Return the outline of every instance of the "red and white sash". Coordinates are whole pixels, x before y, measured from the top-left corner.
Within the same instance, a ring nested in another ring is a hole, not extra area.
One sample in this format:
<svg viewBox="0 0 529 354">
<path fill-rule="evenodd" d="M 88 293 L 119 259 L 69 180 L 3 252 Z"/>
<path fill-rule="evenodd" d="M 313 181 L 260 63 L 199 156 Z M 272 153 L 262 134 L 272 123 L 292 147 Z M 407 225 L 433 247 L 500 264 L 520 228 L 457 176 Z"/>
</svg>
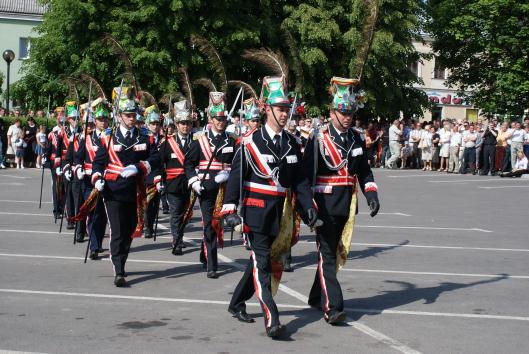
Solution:
<svg viewBox="0 0 529 354">
<path fill-rule="evenodd" d="M 177 140 L 173 137 L 169 137 L 167 140 L 171 148 L 177 159 L 181 165 L 182 166 L 184 166 L 185 156 L 180 147 L 176 141 Z M 166 168 L 166 178 L 167 180 L 171 180 L 179 176 L 184 174 L 184 169 L 183 167 L 181 168 Z"/>
<path fill-rule="evenodd" d="M 244 182 L 244 190 L 252 191 L 257 193 L 270 195 L 281 196 L 285 196 L 287 189 L 283 187 L 278 183 L 271 177 L 267 178 L 268 185 L 251 182 Z M 266 160 L 262 155 L 250 136 L 248 139 L 243 139 L 245 140 L 244 145 L 249 153 L 260 173 L 264 175 L 271 176 L 273 172 Z"/>
<path fill-rule="evenodd" d="M 107 142 L 109 145 L 108 151 L 109 157 L 109 162 L 105 171 L 105 180 L 109 180 L 116 181 L 119 176 L 124 168 L 122 163 L 114 150 L 114 144 L 113 139 L 107 139 L 111 141 Z"/>
</svg>

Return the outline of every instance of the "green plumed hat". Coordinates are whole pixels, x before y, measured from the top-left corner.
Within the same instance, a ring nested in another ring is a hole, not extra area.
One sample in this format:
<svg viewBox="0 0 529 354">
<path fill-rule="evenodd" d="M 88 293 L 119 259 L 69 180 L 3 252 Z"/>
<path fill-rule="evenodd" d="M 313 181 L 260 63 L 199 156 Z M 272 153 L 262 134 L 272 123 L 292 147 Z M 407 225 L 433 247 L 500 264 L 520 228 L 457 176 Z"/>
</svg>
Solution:
<svg viewBox="0 0 529 354">
<path fill-rule="evenodd" d="M 110 109 L 109 105 L 107 101 L 101 97 L 99 97 L 99 98 L 93 101 L 92 104 L 92 111 L 94 115 L 95 119 L 101 119 L 110 118 Z"/>
<path fill-rule="evenodd" d="M 210 92 L 209 97 L 209 104 L 207 108 L 208 115 L 212 118 L 220 118 L 227 117 L 227 113 L 225 110 L 225 97 L 223 92 Z"/>
<path fill-rule="evenodd" d="M 79 117 L 79 113 L 76 106 L 76 101 L 69 101 L 65 103 L 66 113 L 66 117 L 69 118 L 77 118 Z"/>
<path fill-rule="evenodd" d="M 144 115 L 146 118 L 145 122 L 148 124 L 152 123 L 156 123 L 156 122 L 160 123 L 160 116 L 156 110 L 158 108 L 154 105 L 147 107 L 144 112 Z"/>
<path fill-rule="evenodd" d="M 353 89 L 359 84 L 359 80 L 339 77 L 333 77 L 331 80 L 330 94 L 332 95 L 332 101 L 331 108 L 344 113 L 355 113 L 359 108 L 363 108 L 363 101 L 364 95 L 360 92 L 354 92 Z"/>
<path fill-rule="evenodd" d="M 261 113 L 259 108 L 256 104 L 254 98 L 251 98 L 244 101 L 245 112 L 244 113 L 244 120 L 260 119 L 261 117 Z"/>
<path fill-rule="evenodd" d="M 119 102 L 119 109 L 120 113 L 135 113 L 138 111 L 138 107 L 135 101 L 131 99 L 121 99 Z"/>
<path fill-rule="evenodd" d="M 284 90 L 285 83 L 283 77 L 272 77 L 268 76 L 263 79 L 262 91 L 261 89 L 260 103 L 264 106 L 269 105 L 283 106 L 290 107 L 290 101 L 285 93 L 285 88 Z"/>
</svg>

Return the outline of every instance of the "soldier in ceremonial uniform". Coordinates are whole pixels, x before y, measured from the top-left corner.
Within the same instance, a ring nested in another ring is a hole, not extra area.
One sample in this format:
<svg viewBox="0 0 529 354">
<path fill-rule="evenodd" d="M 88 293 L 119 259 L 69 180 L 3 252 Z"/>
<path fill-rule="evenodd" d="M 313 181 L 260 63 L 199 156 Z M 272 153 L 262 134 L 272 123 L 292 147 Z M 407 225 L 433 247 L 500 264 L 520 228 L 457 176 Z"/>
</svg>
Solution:
<svg viewBox="0 0 529 354">
<path fill-rule="evenodd" d="M 154 180 L 155 176 L 160 172 L 153 169 L 145 178 L 145 187 L 148 189 L 154 185 L 156 187 L 157 191 L 147 205 L 146 212 L 146 223 L 145 238 L 152 238 L 154 234 L 154 225 L 160 202 L 161 185 L 156 186 L 156 182 Z M 150 106 L 145 111 L 147 129 L 147 133 L 149 137 L 149 142 L 158 148 L 161 143 L 160 126 L 160 115 L 154 110 L 156 106 Z"/>
<path fill-rule="evenodd" d="M 330 113 L 331 122 L 310 138 L 306 147 L 303 160 L 303 170 L 314 171 L 313 189 L 319 217 L 323 222 L 322 226 L 316 228 L 317 234 L 318 267 L 309 298 L 309 305 L 323 310 L 325 320 L 332 325 L 345 321 L 346 315 L 343 311 L 343 296 L 336 274 L 340 266 L 344 264 L 349 248 L 353 225 L 346 226 L 348 221 L 353 222 L 356 211 L 356 190 L 357 183 L 366 197 L 373 218 L 379 210 L 379 204 L 376 185 L 369 165 L 365 143 L 352 127 L 354 114 L 360 105 L 353 90 L 358 80 L 334 77 L 331 81 L 333 97 Z M 341 259 L 337 255 L 337 251 L 342 254 Z"/>
<path fill-rule="evenodd" d="M 209 105 L 207 109 L 208 116 L 211 120 L 211 127 L 205 131 L 195 133 L 189 149 L 190 149 L 185 161 L 185 172 L 188 179 L 188 184 L 199 197 L 200 206 L 202 214 L 203 228 L 203 238 L 200 259 L 206 266 L 208 278 L 217 278 L 218 263 L 217 258 L 217 238 L 222 239 L 223 230 L 220 221 L 212 216 L 217 206 L 221 206 L 223 200 L 217 200 L 220 188 L 227 181 L 238 137 L 225 132 L 228 114 L 225 110 L 224 97 L 223 92 L 210 92 L 209 99 Z"/>
<path fill-rule="evenodd" d="M 303 219 L 311 227 L 317 222 L 317 214 L 309 181 L 301 167 L 301 153 L 299 143 L 296 138 L 283 130 L 288 120 L 290 103 L 284 92 L 282 77 L 264 77 L 261 104 L 266 113 L 266 121 L 264 126 L 247 134 L 242 138 L 241 147 L 236 155 L 226 190 L 222 211 L 227 225 L 233 227 L 243 222 L 243 231 L 247 233 L 251 249 L 250 259 L 245 272 L 234 292 L 228 310 L 239 321 L 250 323 L 255 321 L 246 313 L 246 303 L 255 293 L 261 305 L 264 316 L 266 332 L 269 337 L 276 338 L 283 336 L 286 327 L 280 324 L 278 310 L 272 296 L 271 285 L 271 251 L 274 240 L 282 234 L 281 224 L 285 207 L 285 201 L 293 192 L 296 196 L 296 203 L 299 209 L 303 211 Z M 242 199 L 241 216 L 237 215 L 236 211 L 240 198 Z M 289 247 L 291 241 L 289 237 L 287 241 Z"/>
<path fill-rule="evenodd" d="M 55 111 L 57 115 L 57 124 L 52 129 L 47 138 L 48 143 L 43 154 L 43 159 L 42 164 L 44 165 L 48 164 L 51 172 L 52 196 L 54 218 L 57 219 L 62 215 L 63 209 L 62 200 L 64 193 L 64 187 L 61 178 L 62 173 L 61 164 L 62 157 L 60 152 L 63 150 L 62 133 L 65 120 L 63 107 L 57 107 Z"/>
<path fill-rule="evenodd" d="M 65 212 L 67 217 L 71 217 L 75 215 L 75 203 L 74 190 L 72 180 L 73 174 L 71 170 L 71 165 L 73 161 L 73 154 L 69 146 L 78 146 L 78 135 L 79 131 L 78 124 L 79 113 L 77 109 L 75 101 L 68 101 L 65 106 L 67 123 L 62 129 L 61 134 L 62 138 L 61 138 L 63 150 L 61 162 L 61 166 L 65 190 Z M 68 220 L 67 229 L 74 229 L 75 225 Z M 71 154 L 68 154 L 69 149 Z"/>
<path fill-rule="evenodd" d="M 125 279 L 125 265 L 133 237 L 141 237 L 143 229 L 143 217 L 145 202 L 145 186 L 143 180 L 151 171 L 159 167 L 159 155 L 156 145 L 150 142 L 149 136 L 135 127 L 137 106 L 134 100 L 126 99 L 122 100 L 120 96 L 119 110 L 120 114 L 120 124 L 111 135 L 102 140 L 103 144 L 98 149 L 92 164 L 93 171 L 91 180 L 95 188 L 103 194 L 105 207 L 110 227 L 110 252 L 115 275 L 114 284 L 118 287 L 128 286 Z"/>
<path fill-rule="evenodd" d="M 74 174 L 81 184 L 81 188 L 83 200 L 87 200 L 93 191 L 93 186 L 91 182 L 92 168 L 92 163 L 95 158 L 98 149 L 104 148 L 102 142 L 106 135 L 111 133 L 108 127 L 108 123 L 110 115 L 110 108 L 106 100 L 99 98 L 92 103 L 93 118 L 89 117 L 87 133 L 88 139 L 84 137 L 79 143 L 80 147 L 75 156 L 74 163 Z M 90 239 L 90 259 L 94 260 L 98 259 L 99 253 L 102 252 L 102 243 L 107 222 L 107 218 L 102 198 L 98 198 L 95 208 L 87 217 L 86 222 L 88 235 Z"/>
<path fill-rule="evenodd" d="M 173 237 L 172 246 L 172 255 L 182 255 L 184 223 L 184 214 L 189 206 L 190 198 L 190 191 L 184 169 L 185 161 L 189 152 L 192 137 L 191 132 L 192 125 L 191 114 L 186 100 L 174 103 L 174 120 L 177 129 L 175 134 L 167 135 L 159 149 L 160 153 L 161 161 L 165 175 L 161 174 L 155 177 L 154 181 L 158 188 L 163 188 L 169 205 L 171 233 Z"/>
</svg>

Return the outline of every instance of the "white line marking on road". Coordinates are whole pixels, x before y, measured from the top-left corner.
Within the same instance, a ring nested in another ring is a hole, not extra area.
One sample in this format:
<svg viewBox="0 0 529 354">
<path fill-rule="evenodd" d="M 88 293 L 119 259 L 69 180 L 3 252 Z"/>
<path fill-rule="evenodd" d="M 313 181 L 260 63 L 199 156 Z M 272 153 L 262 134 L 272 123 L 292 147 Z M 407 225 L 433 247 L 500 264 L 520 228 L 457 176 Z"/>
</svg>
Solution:
<svg viewBox="0 0 529 354">
<path fill-rule="evenodd" d="M 433 180 L 427 181 L 430 183 L 452 183 L 471 182 L 478 182 L 501 181 L 502 181 L 503 183 L 504 179 L 499 179 L 501 178 L 484 179 L 477 178 L 473 179 L 467 179 L 459 180 L 461 179 L 449 180 Z"/>
<path fill-rule="evenodd" d="M 452 276 L 468 277 L 491 278 L 521 279 L 529 279 L 529 276 L 525 275 L 491 274 L 458 273 L 436 272 L 403 271 L 393 270 L 362 269 L 351 269 L 341 268 L 342 271 L 350 272 L 371 273 L 383 273 L 398 274 L 421 275 L 429 275 Z M 307 266 L 297 269 L 311 269 L 313 270 L 318 269 L 314 266 Z"/>
<path fill-rule="evenodd" d="M 477 228 L 461 228 L 441 227 L 437 227 L 415 226 L 393 226 L 373 225 L 355 225 L 355 228 L 373 228 L 396 229 L 407 229 L 430 230 L 436 230 L 459 231 L 472 231 L 486 233 L 491 233 L 494 231 Z"/>
<path fill-rule="evenodd" d="M 0 176 L 5 177 L 13 178 L 18 179 L 31 179 L 31 177 L 17 176 L 5 174 L 0 174 Z"/>
<path fill-rule="evenodd" d="M 25 185 L 23 183 L 15 182 L 0 182 L 0 185 L 9 186 L 21 186 Z"/>
<path fill-rule="evenodd" d="M 0 354 L 45 354 L 47 353 L 39 352 L 30 352 L 22 351 L 4 350 L 0 349 Z"/>
<path fill-rule="evenodd" d="M 398 341 L 383 334 L 357 321 L 348 321 L 347 324 L 360 331 L 383 343 L 400 352 L 407 354 L 420 354 L 421 352 L 415 350 Z"/>
<path fill-rule="evenodd" d="M 0 257 L 30 258 L 47 259 L 75 260 L 84 260 L 84 257 L 63 256 L 43 255 L 20 254 L 0 253 Z M 201 265 L 201 262 L 176 261 L 153 260 L 137 259 L 128 259 L 127 262 L 140 263 L 167 264 L 195 265 Z M 111 260 L 107 257 L 108 258 L 102 258 L 99 260 L 109 261 Z"/>
<path fill-rule="evenodd" d="M 73 235 L 73 233 L 65 232 L 60 233 L 57 231 L 50 231 L 30 230 L 25 230 L 5 229 L 0 229 L 0 232 L 22 233 L 27 233 L 44 234 L 48 234 L 67 235 Z"/>
<path fill-rule="evenodd" d="M 417 177 L 430 177 L 439 176 L 439 174 L 414 174 L 416 175 L 410 174 L 412 175 L 389 175 L 386 177 L 393 178 L 400 178 Z"/>
<path fill-rule="evenodd" d="M 355 325 L 351 325 L 352 327 L 365 334 L 403 353 L 408 354 L 421 354 L 418 352 L 413 349 L 406 346 L 398 341 L 383 334 L 359 322 L 355 322 Z M 282 284 L 280 284 L 278 289 L 291 296 L 301 301 L 305 304 L 309 303 L 308 302 L 308 297 Z M 218 258 L 227 263 L 233 264 L 237 268 L 244 271 L 246 267 L 225 256 L 221 254 L 218 254 Z M 188 239 L 188 242 L 197 245 L 197 243 Z"/>
<path fill-rule="evenodd" d="M 40 202 L 36 201 L 18 200 L 7 200 L 1 199 L 0 202 L 17 203 L 30 203 L 37 204 Z M 52 204 L 52 202 L 50 201 L 42 201 L 43 204 Z"/>
<path fill-rule="evenodd" d="M 497 189 L 514 188 L 529 188 L 529 185 L 522 185 L 520 186 L 498 186 L 490 187 L 482 186 L 478 186 L 478 188 L 483 189 Z"/>
<path fill-rule="evenodd" d="M 408 217 L 412 216 L 412 215 L 404 213 L 398 212 L 386 212 L 388 213 L 382 212 L 380 212 L 376 215 L 385 215 L 402 216 Z M 370 215 L 370 213 L 368 212 L 361 212 L 358 214 L 365 215 Z"/>
<path fill-rule="evenodd" d="M 394 244 L 372 243 L 352 243 L 353 246 L 383 247 L 399 247 L 397 248 L 404 247 L 416 248 L 439 249 L 443 249 L 466 250 L 492 251 L 524 252 L 529 252 L 529 249 L 522 249 L 500 248 L 495 248 L 475 247 L 453 246 L 448 246 L 426 245 L 413 245 L 407 244 L 403 245 L 399 244 Z"/>
<path fill-rule="evenodd" d="M 54 217 L 50 214 L 39 214 L 27 213 L 23 213 L 5 212 L 0 212 L 0 215 L 12 215 L 29 216 L 37 216 L 50 217 Z"/>
<path fill-rule="evenodd" d="M 229 305 L 229 301 L 215 300 L 209 300 L 161 297 L 108 294 L 67 292 L 35 290 L 18 289 L 0 288 L 0 293 L 12 293 L 17 294 L 40 295 L 67 296 L 79 297 L 96 298 L 124 299 L 142 301 L 178 302 L 185 303 L 212 304 L 223 305 Z M 455 313 L 433 312 L 406 310 L 376 309 L 365 309 L 346 307 L 345 310 L 351 312 L 368 314 L 372 315 L 387 314 L 404 315 L 449 317 L 479 319 L 512 320 L 515 321 L 529 321 L 529 317 L 500 315 L 476 314 Z M 283 307 L 299 309 L 308 309 L 309 305 L 277 304 L 279 307 Z M 254 307 L 260 307 L 260 303 L 248 302 L 247 305 Z"/>
</svg>

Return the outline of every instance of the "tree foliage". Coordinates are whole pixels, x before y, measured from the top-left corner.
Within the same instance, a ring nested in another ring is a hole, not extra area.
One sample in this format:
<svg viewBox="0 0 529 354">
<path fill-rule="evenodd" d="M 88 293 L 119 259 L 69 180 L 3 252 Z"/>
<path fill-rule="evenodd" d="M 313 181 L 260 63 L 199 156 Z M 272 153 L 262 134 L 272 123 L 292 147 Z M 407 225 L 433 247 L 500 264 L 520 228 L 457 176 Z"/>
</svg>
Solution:
<svg viewBox="0 0 529 354">
<path fill-rule="evenodd" d="M 449 83 L 467 92 L 473 103 L 490 113 L 502 113 L 521 114 L 529 103 L 529 4 L 525 1 L 503 0 L 429 0 L 429 10 L 431 21 L 428 27 L 434 39 L 434 49 L 438 53 L 440 62 L 451 70 Z"/>
<path fill-rule="evenodd" d="M 259 93 L 262 76 L 270 74 L 266 68 L 240 56 L 247 49 L 270 48 L 272 52 L 282 53 L 290 66 L 290 89 L 302 93 L 312 113 L 325 112 L 329 101 L 327 87 L 331 76 L 352 76 L 356 49 L 361 46 L 366 2 L 376 0 L 304 0 L 216 1 L 194 0 L 41 0 L 49 7 L 43 22 L 37 29 L 39 35 L 32 43 L 31 57 L 24 65 L 25 77 L 14 86 L 14 96 L 35 106 L 45 106 L 48 94 L 52 94 L 55 104 L 60 104 L 68 94 L 68 88 L 64 84 L 64 77 L 78 78 L 84 73 L 98 79 L 109 94 L 112 87 L 117 86 L 126 68 L 123 62 L 101 38 L 108 34 L 118 41 L 130 58 L 139 87 L 160 98 L 171 92 L 183 91 L 180 86 L 181 69 L 186 67 L 191 82 L 198 82 L 192 90 L 198 107 L 207 105 L 207 91 L 204 78 L 210 79 L 217 87 L 224 87 L 226 82 L 232 82 L 227 88 L 233 92 L 239 89 L 233 82 L 240 80 L 249 83 Z M 419 58 L 412 45 L 412 40 L 418 38 L 423 4 L 421 0 L 380 0 L 380 11 L 370 55 L 365 70 L 363 89 L 367 91 L 369 101 L 363 115 L 393 117 L 401 110 L 417 114 L 428 103 L 425 95 L 412 87 L 418 80 L 408 68 L 408 61 Z M 213 46 L 224 69 L 224 75 L 220 75 L 218 64 L 214 65 L 196 38 L 204 38 Z M 86 89 L 81 88 L 81 96 L 86 98 Z"/>
</svg>

